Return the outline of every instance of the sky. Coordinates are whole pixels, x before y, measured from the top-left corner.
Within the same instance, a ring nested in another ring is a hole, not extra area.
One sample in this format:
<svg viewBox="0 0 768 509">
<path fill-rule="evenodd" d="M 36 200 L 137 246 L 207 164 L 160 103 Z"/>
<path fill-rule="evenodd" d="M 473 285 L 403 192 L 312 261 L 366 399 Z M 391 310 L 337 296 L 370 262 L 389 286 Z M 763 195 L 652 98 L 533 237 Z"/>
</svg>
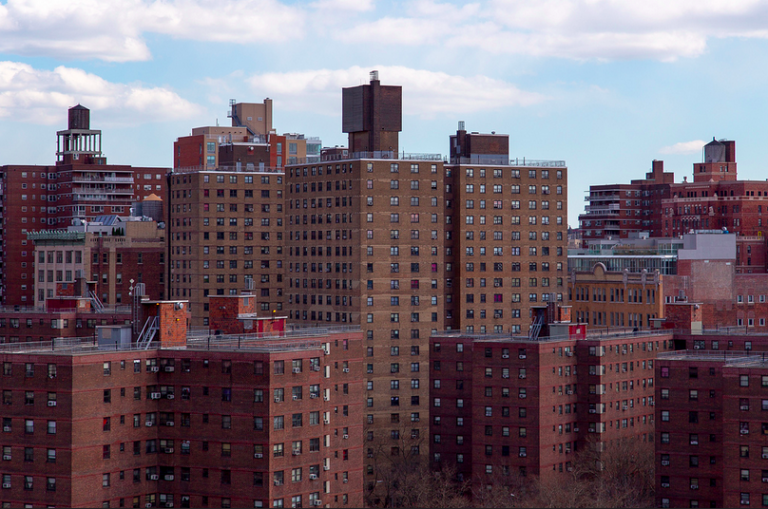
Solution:
<svg viewBox="0 0 768 509">
<path fill-rule="evenodd" d="M 692 174 L 692 164 L 701 160 L 701 146 L 713 138 L 736 140 L 740 179 L 759 180 L 768 177 L 763 164 L 768 148 L 762 144 L 768 110 L 768 2 L 753 0 L 493 0 L 463 3 L 446 1 L 318 0 L 312 2 L 261 0 L 0 0 L 0 164 L 53 164 L 57 130 L 66 129 L 66 109 L 79 103 L 91 109 L 91 128 L 103 130 L 103 150 L 110 163 L 171 167 L 173 141 L 201 125 L 228 125 L 229 100 L 257 102 L 273 98 L 275 130 L 321 137 L 325 146 L 346 145 L 346 135 L 341 132 L 341 88 L 367 83 L 370 70 L 378 70 L 382 84 L 403 86 L 403 126 L 399 149 L 413 153 L 448 153 L 448 139 L 462 119 L 468 131 L 505 133 L 510 135 L 510 157 L 566 161 L 569 169 L 569 225 L 576 227 L 589 185 L 625 182 L 645 175 L 654 159 L 662 159 L 678 181 Z"/>
</svg>

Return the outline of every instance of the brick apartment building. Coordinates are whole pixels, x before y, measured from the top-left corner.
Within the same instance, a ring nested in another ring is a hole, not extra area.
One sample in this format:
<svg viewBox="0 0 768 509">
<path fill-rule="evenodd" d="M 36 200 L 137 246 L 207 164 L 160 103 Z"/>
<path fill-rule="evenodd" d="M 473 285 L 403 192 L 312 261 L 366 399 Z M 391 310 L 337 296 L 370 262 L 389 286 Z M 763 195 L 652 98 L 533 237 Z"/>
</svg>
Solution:
<svg viewBox="0 0 768 509">
<path fill-rule="evenodd" d="M 253 325 L 253 298 L 235 296 L 216 299 L 218 307 L 233 307 L 243 319 L 238 336 L 187 337 L 185 302 L 142 302 L 145 314 L 160 317 L 155 339 L 145 348 L 129 342 L 116 351 L 109 342 L 77 341 L 3 346 L 3 370 L 0 381 L 3 398 L 2 504 L 14 507 L 24 504 L 81 507 L 247 507 L 362 507 L 362 335 L 348 328 L 285 331 L 283 325 L 272 328 L 278 333 L 246 334 L 245 324 Z"/>
<path fill-rule="evenodd" d="M 316 161 L 320 159 L 320 139 L 292 133 L 277 135 L 272 126 L 272 101 L 267 99 L 262 103 L 230 103 L 232 127 L 211 126 L 195 128 L 190 136 L 178 138 L 174 145 L 174 172 L 169 178 L 169 248 L 172 261 L 169 268 L 169 293 L 175 298 L 188 298 L 192 307 L 193 326 L 209 327 L 207 295 L 233 295 L 238 293 L 246 279 L 253 282 L 258 311 L 266 316 L 274 312 L 282 313 L 284 284 L 283 251 L 285 229 L 283 222 L 285 164 L 303 160 Z"/>
<path fill-rule="evenodd" d="M 54 166 L 7 165 L 0 167 L 0 179 L 2 186 L 0 197 L 0 214 L 4 217 L 0 234 L 2 238 L 2 259 L 0 267 L 0 297 L 3 305 L 32 306 L 36 300 L 33 290 L 36 273 L 32 247 L 27 238 L 27 233 L 37 230 L 67 228 L 75 218 L 90 220 L 97 216 L 107 214 L 127 214 L 133 202 L 140 201 L 152 194 L 165 195 L 165 168 L 147 168 L 108 164 L 101 150 L 101 130 L 90 129 L 90 111 L 79 105 L 69 109 L 68 129 L 57 132 L 57 158 Z"/>
<path fill-rule="evenodd" d="M 241 103 L 231 100 L 228 117 L 232 119 L 232 126 L 208 126 L 193 128 L 189 136 L 179 137 L 174 143 L 174 168 L 190 170 L 212 170 L 222 167 L 238 167 L 277 168 L 282 169 L 285 164 L 293 164 L 300 160 L 319 161 L 321 153 L 321 140 L 316 137 L 308 137 L 302 134 L 290 133 L 278 135 L 272 124 L 272 100 L 268 98 L 262 103 Z"/>
<path fill-rule="evenodd" d="M 768 442 L 764 439 L 768 429 L 763 413 L 767 410 L 768 366 L 765 359 L 766 336 L 697 336 L 686 342 L 693 348 L 663 355 L 657 359 L 656 370 L 656 435 L 656 498 L 658 507 L 731 507 L 768 505 L 768 494 L 764 487 L 768 480 Z"/>
<path fill-rule="evenodd" d="M 603 238 L 627 238 L 632 232 L 649 231 L 653 237 L 670 237 L 702 229 L 707 230 L 724 229 L 744 235 L 765 237 L 766 229 L 763 214 L 768 198 L 768 181 L 738 181 L 734 140 L 714 140 L 703 147 L 703 162 L 693 164 L 693 180 L 674 183 L 674 173 L 663 171 L 663 161 L 653 161 L 651 170 L 643 180 L 632 180 L 630 184 L 614 184 L 590 186 L 589 195 L 584 198 L 588 203 L 585 213 L 579 216 L 580 227 L 586 241 Z"/>
<path fill-rule="evenodd" d="M 168 274 L 169 292 L 172 298 L 189 300 L 192 314 L 192 326 L 210 328 L 208 313 L 208 295 L 238 295 L 247 279 L 252 282 L 258 311 L 266 316 L 283 310 L 284 268 L 285 249 L 283 218 L 284 172 L 267 167 L 260 171 L 257 164 L 253 169 L 220 168 L 213 170 L 188 170 L 178 169 L 170 176 L 168 242 L 171 261 Z"/>
<path fill-rule="evenodd" d="M 25 343 L 50 341 L 58 338 L 96 337 L 98 326 L 130 324 L 133 317 L 129 305 L 95 307 L 93 298 L 73 296 L 47 300 L 44 307 L 28 307 L 17 310 L 6 308 L 0 311 L 0 343 Z"/>
<path fill-rule="evenodd" d="M 621 439 L 634 439 L 652 443 L 654 430 L 654 362 L 659 352 L 674 348 L 671 332 L 645 331 L 638 334 L 627 333 L 587 334 L 585 325 L 574 325 L 564 322 L 545 328 L 538 340 L 507 335 L 470 335 L 459 333 L 439 333 L 430 338 L 430 448 L 433 465 L 437 468 L 448 466 L 455 468 L 460 479 L 471 479 L 480 485 L 491 484 L 507 476 L 533 477 L 567 480 L 578 451 L 593 447 L 602 452 Z"/>
<path fill-rule="evenodd" d="M 286 166 L 286 304 L 289 320 L 306 324 L 347 323 L 361 326 L 366 339 L 368 432 L 377 446 L 389 443 L 392 422 L 411 422 L 411 434 L 425 437 L 429 418 L 427 371 L 429 335 L 439 330 L 458 329 L 474 332 L 510 331 L 527 334 L 531 307 L 550 300 L 563 300 L 564 283 L 567 177 L 563 161 L 510 162 L 507 135 L 468 133 L 462 127 L 452 139 L 450 164 L 439 155 L 398 153 L 398 133 L 401 129 L 401 86 L 383 86 L 374 73 L 369 84 L 343 89 L 342 127 L 349 135 L 348 158 L 334 152 L 332 160 Z M 428 454 L 423 446 L 418 453 Z"/>
</svg>

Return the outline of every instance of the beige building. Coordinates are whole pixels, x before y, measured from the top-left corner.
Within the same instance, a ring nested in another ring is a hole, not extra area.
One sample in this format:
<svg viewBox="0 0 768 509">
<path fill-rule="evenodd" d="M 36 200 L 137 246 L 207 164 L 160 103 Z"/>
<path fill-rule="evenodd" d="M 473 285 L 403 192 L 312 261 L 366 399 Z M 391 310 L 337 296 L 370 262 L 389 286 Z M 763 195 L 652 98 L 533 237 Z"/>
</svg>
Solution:
<svg viewBox="0 0 768 509">
<path fill-rule="evenodd" d="M 245 127 L 251 135 L 266 135 L 273 132 L 272 99 L 266 98 L 263 103 L 238 103 L 234 100 L 229 101 L 231 109 L 229 116 L 232 120 L 232 125 Z"/>
<path fill-rule="evenodd" d="M 591 271 L 572 271 L 569 277 L 568 285 L 569 301 L 572 306 L 572 318 L 574 322 L 590 324 L 590 330 L 626 328 L 630 329 L 655 327 L 655 319 L 664 318 L 664 303 L 663 276 L 657 271 L 652 272 L 608 271 L 603 263 L 596 263 Z"/>
<path fill-rule="evenodd" d="M 165 297 L 165 230 L 154 221 L 142 221 L 137 218 L 121 218 L 117 216 L 99 216 L 94 221 L 70 227 L 67 231 L 53 230 L 44 230 L 28 234 L 28 238 L 34 242 L 35 275 L 35 307 L 44 308 L 46 299 L 61 297 L 80 296 L 89 297 L 85 289 L 94 293 L 92 297 L 101 304 L 125 305 L 129 303 L 129 294 L 136 283 L 145 283 L 146 295 L 156 299 Z"/>
</svg>

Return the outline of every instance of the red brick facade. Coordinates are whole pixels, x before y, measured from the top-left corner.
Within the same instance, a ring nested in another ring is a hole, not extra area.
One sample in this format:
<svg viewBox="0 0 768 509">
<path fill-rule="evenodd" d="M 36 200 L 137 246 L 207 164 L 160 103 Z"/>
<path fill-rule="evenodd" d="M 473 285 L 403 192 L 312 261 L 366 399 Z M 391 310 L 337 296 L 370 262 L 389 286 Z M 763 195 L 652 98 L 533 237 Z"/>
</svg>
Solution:
<svg viewBox="0 0 768 509">
<path fill-rule="evenodd" d="M 165 175 L 169 169 L 152 167 L 148 168 L 106 164 L 106 159 L 99 151 L 93 152 L 64 151 L 57 154 L 57 164 L 46 166 L 32 166 L 16 165 L 0 166 L 0 208 L 5 219 L 2 224 L 3 258 L 0 274 L 0 297 L 3 305 L 33 306 L 35 301 L 33 292 L 35 278 L 33 253 L 34 247 L 27 237 L 27 232 L 65 228 L 71 225 L 73 218 L 92 220 L 95 216 L 107 214 L 127 215 L 133 202 L 140 201 L 152 194 L 165 196 Z M 59 131 L 60 144 L 70 131 Z M 89 131 L 94 135 L 102 136 L 100 131 Z M 87 112 L 85 108 L 75 107 L 79 110 Z"/>
<path fill-rule="evenodd" d="M 619 184 L 591 186 L 585 213 L 578 217 L 585 242 L 598 238 L 626 238 L 631 232 L 649 231 L 652 236 L 675 236 L 699 229 L 717 230 L 722 229 L 748 236 L 759 236 L 764 239 L 768 228 L 764 214 L 768 214 L 768 181 L 738 181 L 734 141 L 713 141 L 705 146 L 705 161 L 693 164 L 693 182 L 684 177 L 683 182 L 675 183 L 673 173 L 663 171 L 663 161 L 653 161 L 653 168 L 643 180 L 634 180 L 629 184 Z"/>
<path fill-rule="evenodd" d="M 166 344 L 143 351 L 94 351 L 84 344 L 68 350 L 67 345 L 22 351 L 17 348 L 3 352 L 3 371 L 0 382 L 3 398 L 3 488 L 0 493 L 2 503 L 94 507 L 108 503 L 114 507 L 251 507 L 296 506 L 362 507 L 362 349 L 360 332 L 331 332 L 326 335 L 302 334 L 271 341 L 229 341 L 226 337 L 187 342 L 183 346 Z M 159 303 L 162 333 L 182 322 L 177 303 Z"/>
<path fill-rule="evenodd" d="M 653 440 L 654 403 L 653 364 L 658 352 L 673 348 L 672 334 L 585 335 L 579 331 L 573 331 L 582 339 L 546 338 L 536 341 L 514 338 L 450 335 L 437 335 L 430 338 L 430 375 L 431 449 L 433 465 L 453 465 L 464 478 L 473 478 L 485 484 L 495 474 L 561 478 L 565 479 L 579 450 L 596 441 L 608 445 L 613 440 L 630 437 L 646 441 Z"/>
<path fill-rule="evenodd" d="M 768 482 L 768 423 L 763 415 L 768 407 L 768 366 L 763 353 L 768 347 L 766 336 L 692 336 L 685 340 L 688 350 L 659 356 L 656 366 L 656 482 L 656 498 L 659 507 L 720 507 L 765 506 L 768 502 L 763 483 Z"/>
</svg>

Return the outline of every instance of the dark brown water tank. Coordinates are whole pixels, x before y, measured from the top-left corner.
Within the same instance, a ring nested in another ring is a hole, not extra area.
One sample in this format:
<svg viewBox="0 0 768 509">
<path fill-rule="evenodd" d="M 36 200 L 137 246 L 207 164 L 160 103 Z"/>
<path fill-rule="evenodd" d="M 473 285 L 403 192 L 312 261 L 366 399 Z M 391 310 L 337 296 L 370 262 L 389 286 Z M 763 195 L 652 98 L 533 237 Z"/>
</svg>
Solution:
<svg viewBox="0 0 768 509">
<path fill-rule="evenodd" d="M 71 129 L 81 129 L 88 130 L 90 123 L 90 110 L 87 108 L 78 104 L 78 105 L 69 109 L 68 128 Z"/>
</svg>

